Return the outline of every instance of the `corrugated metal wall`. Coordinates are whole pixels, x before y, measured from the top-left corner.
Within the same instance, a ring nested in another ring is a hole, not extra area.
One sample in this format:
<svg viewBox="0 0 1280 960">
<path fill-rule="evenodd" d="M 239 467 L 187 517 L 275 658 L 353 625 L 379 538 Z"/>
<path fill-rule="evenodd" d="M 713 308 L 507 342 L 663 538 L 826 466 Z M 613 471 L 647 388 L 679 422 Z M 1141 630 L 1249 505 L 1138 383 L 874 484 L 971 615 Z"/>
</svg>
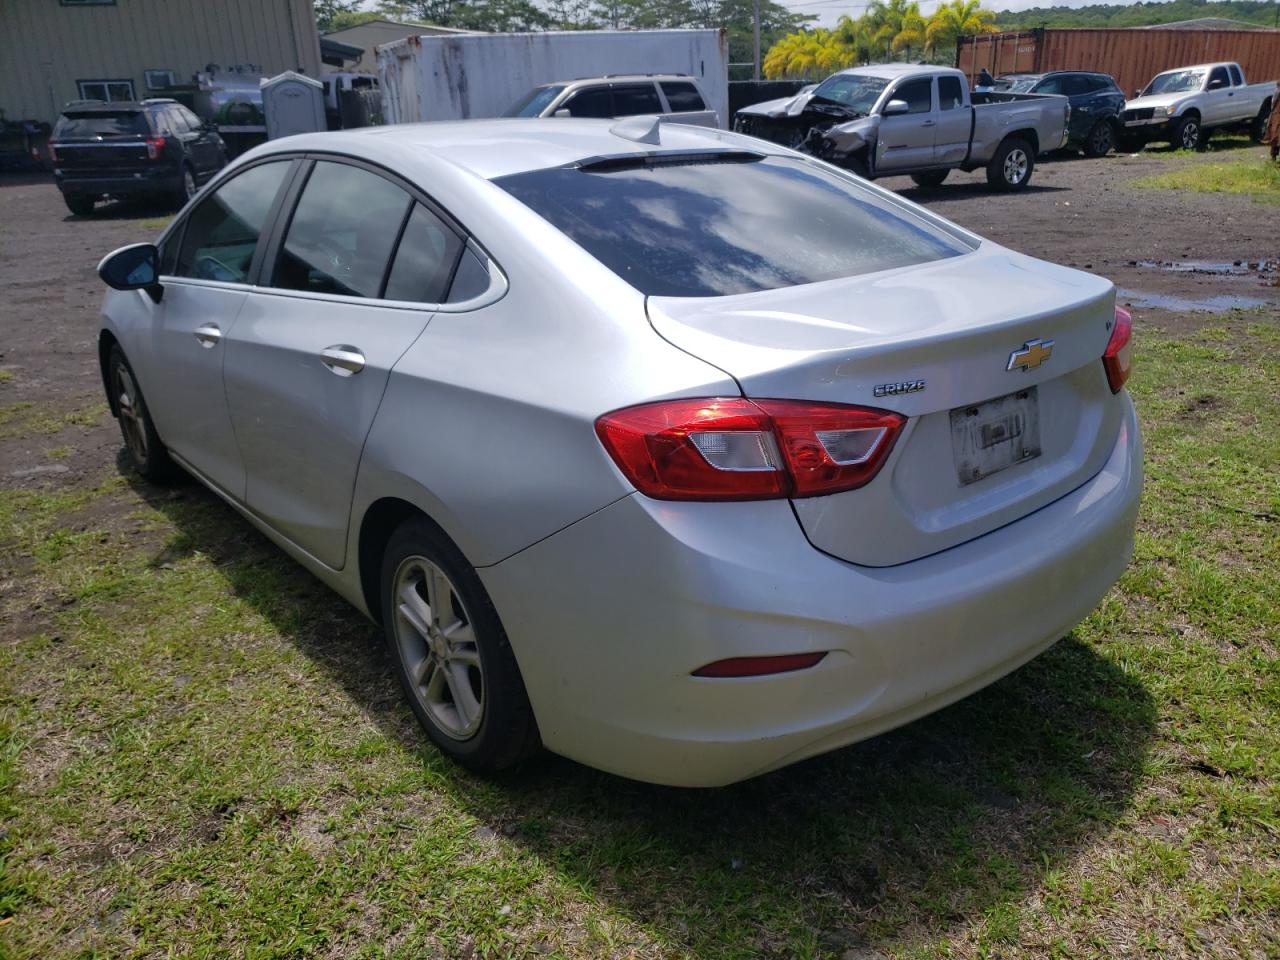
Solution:
<svg viewBox="0 0 1280 960">
<path fill-rule="evenodd" d="M 143 70 L 173 70 L 182 83 L 211 62 L 227 67 L 239 64 L 257 64 L 267 76 L 298 67 L 314 76 L 322 70 L 312 0 L 118 0 L 111 4 L 63 4 L 55 0 L 0 0 L 0 106 L 9 120 L 55 120 L 63 103 L 78 98 L 77 80 L 132 80 L 137 98 L 147 95 Z"/>
<path fill-rule="evenodd" d="M 1016 71 L 1042 71 L 1068 69 L 1095 70 L 1110 74 L 1129 97 L 1160 71 L 1206 62 L 1233 61 L 1241 64 L 1250 83 L 1280 80 L 1280 30 L 1210 31 L 1142 29 L 1046 29 L 963 38 L 957 45 L 957 66 L 973 79 L 984 66 L 994 75 Z"/>
</svg>

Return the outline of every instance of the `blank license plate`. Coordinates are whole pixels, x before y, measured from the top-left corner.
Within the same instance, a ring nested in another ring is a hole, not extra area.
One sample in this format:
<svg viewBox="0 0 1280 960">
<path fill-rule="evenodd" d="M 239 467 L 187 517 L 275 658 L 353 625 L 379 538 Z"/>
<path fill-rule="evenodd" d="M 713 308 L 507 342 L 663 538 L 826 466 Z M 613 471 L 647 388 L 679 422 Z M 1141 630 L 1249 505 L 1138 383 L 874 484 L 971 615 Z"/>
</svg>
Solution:
<svg viewBox="0 0 1280 960">
<path fill-rule="evenodd" d="M 1037 387 L 1031 387 L 1008 395 L 950 411 L 950 418 L 953 452 L 958 479 L 962 485 L 970 484 L 1017 464 L 1037 457 L 1041 454 Z"/>
</svg>

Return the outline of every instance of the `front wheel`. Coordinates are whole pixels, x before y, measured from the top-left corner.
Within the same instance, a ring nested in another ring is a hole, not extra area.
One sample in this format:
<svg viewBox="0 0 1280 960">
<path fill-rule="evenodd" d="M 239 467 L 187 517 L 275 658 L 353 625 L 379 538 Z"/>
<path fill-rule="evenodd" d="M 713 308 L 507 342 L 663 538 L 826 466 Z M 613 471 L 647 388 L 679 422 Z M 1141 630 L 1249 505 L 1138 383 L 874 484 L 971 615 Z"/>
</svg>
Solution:
<svg viewBox="0 0 1280 960">
<path fill-rule="evenodd" d="M 1114 130 L 1110 122 L 1104 120 L 1098 122 L 1091 130 L 1084 144 L 1084 152 L 1087 157 L 1094 158 L 1099 158 L 1104 156 L 1112 150 L 1114 143 Z"/>
<path fill-rule="evenodd" d="M 166 484 L 182 479 L 182 471 L 171 459 L 157 433 L 137 379 L 122 349 L 118 344 L 112 347 L 108 357 L 107 376 L 110 403 L 118 419 L 130 464 L 137 473 L 150 482 Z"/>
<path fill-rule="evenodd" d="M 987 166 L 987 181 L 992 188 L 1002 191 L 1016 191 L 1025 188 L 1032 176 L 1035 161 L 1033 147 L 1026 141 L 1016 137 L 1011 137 L 1001 143 Z"/>
<path fill-rule="evenodd" d="M 495 773 L 511 767 L 535 752 L 539 745 L 537 727 L 511 646 L 496 612 L 478 576 L 454 544 L 423 517 L 406 521 L 391 537 L 384 554 L 381 575 L 381 612 L 389 649 L 412 710 L 434 744 L 455 762 L 480 773 Z"/>
<path fill-rule="evenodd" d="M 1177 121 L 1170 139 L 1172 144 L 1176 149 L 1195 150 L 1202 148 L 1204 137 L 1199 117 L 1192 115 L 1184 117 Z"/>
<path fill-rule="evenodd" d="M 919 187 L 932 188 L 939 187 L 946 179 L 949 174 L 949 169 L 926 171 L 911 174 L 910 176 L 913 182 Z"/>
</svg>

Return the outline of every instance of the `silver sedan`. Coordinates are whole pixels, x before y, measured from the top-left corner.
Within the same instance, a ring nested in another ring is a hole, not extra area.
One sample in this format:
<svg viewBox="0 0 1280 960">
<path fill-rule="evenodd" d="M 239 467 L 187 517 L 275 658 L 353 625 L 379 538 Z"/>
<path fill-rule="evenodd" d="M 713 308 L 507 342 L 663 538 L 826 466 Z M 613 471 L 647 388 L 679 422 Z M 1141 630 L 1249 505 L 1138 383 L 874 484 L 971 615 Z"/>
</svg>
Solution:
<svg viewBox="0 0 1280 960">
<path fill-rule="evenodd" d="M 411 707 L 437 747 L 481 772 L 510 767 L 542 746 L 599 768 L 658 783 L 711 786 L 749 777 L 903 724 L 981 688 L 1053 644 L 1094 607 L 1128 563 L 1142 478 L 1140 436 L 1127 392 L 1131 326 L 1108 281 L 1005 250 L 846 172 L 740 134 L 633 120 L 496 121 L 415 125 L 287 138 L 251 151 L 204 188 L 158 240 L 107 256 L 99 354 L 105 387 L 135 469 L 157 483 L 189 472 L 383 628 Z"/>
</svg>

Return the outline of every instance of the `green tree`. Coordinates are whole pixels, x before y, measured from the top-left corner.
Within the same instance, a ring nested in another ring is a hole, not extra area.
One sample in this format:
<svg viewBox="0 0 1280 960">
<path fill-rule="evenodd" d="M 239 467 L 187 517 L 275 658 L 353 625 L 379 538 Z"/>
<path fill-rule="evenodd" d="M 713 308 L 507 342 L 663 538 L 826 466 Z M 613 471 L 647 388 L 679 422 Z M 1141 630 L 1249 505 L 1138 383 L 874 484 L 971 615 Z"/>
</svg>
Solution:
<svg viewBox="0 0 1280 960">
<path fill-rule="evenodd" d="M 931 52 L 943 52 L 949 55 L 955 48 L 957 40 L 962 36 L 994 32 L 996 15 L 992 11 L 982 8 L 980 0 L 953 0 L 940 6 L 929 20 L 926 32 L 927 49 Z"/>
<path fill-rule="evenodd" d="M 342 15 L 358 12 L 359 0 L 314 0 L 314 7 L 317 26 L 322 33 L 341 28 L 334 24 L 335 19 Z"/>
</svg>

